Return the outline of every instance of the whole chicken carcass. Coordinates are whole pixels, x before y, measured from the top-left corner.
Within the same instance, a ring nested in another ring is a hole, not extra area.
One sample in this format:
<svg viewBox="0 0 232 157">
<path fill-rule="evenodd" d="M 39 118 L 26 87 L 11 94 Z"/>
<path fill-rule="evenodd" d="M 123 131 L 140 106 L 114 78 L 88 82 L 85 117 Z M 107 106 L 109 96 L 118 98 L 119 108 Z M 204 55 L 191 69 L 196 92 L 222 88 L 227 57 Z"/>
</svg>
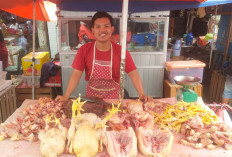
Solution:
<svg viewBox="0 0 232 157">
<path fill-rule="evenodd" d="M 73 148 L 69 148 L 69 152 L 71 153 L 73 152 L 79 157 L 91 157 L 98 153 L 96 152 L 100 152 L 103 150 L 102 143 L 102 139 L 101 141 L 102 135 L 102 131 L 104 131 L 106 129 L 104 128 L 95 129 L 96 124 L 100 122 L 101 120 L 98 116 L 92 113 L 85 113 L 81 115 L 81 120 L 79 120 L 76 122 L 75 129 L 72 141 L 70 142 L 72 143 L 71 146 Z"/>
<path fill-rule="evenodd" d="M 103 142 L 106 146 L 108 153 L 110 157 L 135 157 L 137 154 L 137 138 L 136 138 L 134 130 L 130 127 L 126 130 L 116 131 L 106 131 L 103 137 Z"/>
<path fill-rule="evenodd" d="M 142 127 L 139 127 L 136 132 L 138 141 L 138 146 L 141 153 L 146 156 L 159 157 L 168 157 L 169 154 L 173 144 L 174 138 L 172 134 L 169 130 L 156 130 L 146 129 Z"/>
<path fill-rule="evenodd" d="M 59 125 L 58 128 L 53 128 L 42 130 L 39 132 L 39 136 L 38 136 L 41 142 L 40 144 L 40 148 L 42 156 L 47 157 L 56 157 L 60 155 L 64 152 L 65 148 L 65 146 L 67 135 L 67 129 L 61 125 Z"/>
<path fill-rule="evenodd" d="M 91 127 L 90 126 L 87 121 L 86 121 L 82 123 L 82 124 L 77 130 L 74 137 L 73 148 L 75 153 L 77 157 L 91 157 L 95 155 L 99 150 L 99 140 L 98 140 L 96 131 Z"/>
</svg>

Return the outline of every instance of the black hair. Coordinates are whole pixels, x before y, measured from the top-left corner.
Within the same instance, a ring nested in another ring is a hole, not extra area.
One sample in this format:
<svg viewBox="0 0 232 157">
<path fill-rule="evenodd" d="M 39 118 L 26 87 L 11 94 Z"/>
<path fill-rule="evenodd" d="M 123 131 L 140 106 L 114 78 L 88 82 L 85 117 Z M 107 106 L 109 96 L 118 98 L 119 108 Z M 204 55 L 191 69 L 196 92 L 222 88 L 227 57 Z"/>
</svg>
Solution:
<svg viewBox="0 0 232 157">
<path fill-rule="evenodd" d="M 113 19 L 111 15 L 110 16 L 107 12 L 101 11 L 97 11 L 99 12 L 96 12 L 92 18 L 91 24 L 93 29 L 94 25 L 94 23 L 97 19 L 102 18 L 108 18 L 110 21 L 112 27 L 113 25 Z"/>
<path fill-rule="evenodd" d="M 0 30 L 0 42 L 4 42 L 4 36 L 1 29 Z"/>
</svg>

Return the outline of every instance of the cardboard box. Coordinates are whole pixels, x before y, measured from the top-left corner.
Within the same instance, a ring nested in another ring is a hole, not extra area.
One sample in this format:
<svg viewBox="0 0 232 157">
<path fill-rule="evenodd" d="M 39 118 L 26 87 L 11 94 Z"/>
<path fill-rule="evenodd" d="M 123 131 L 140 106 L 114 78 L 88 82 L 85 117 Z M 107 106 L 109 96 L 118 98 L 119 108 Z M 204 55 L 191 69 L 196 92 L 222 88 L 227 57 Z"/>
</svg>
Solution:
<svg viewBox="0 0 232 157">
<path fill-rule="evenodd" d="M 22 75 L 23 81 L 23 85 L 25 88 L 32 87 L 32 76 L 26 76 Z M 34 79 L 34 86 L 38 88 L 40 87 L 40 76 L 35 76 Z"/>
<path fill-rule="evenodd" d="M 41 73 L 42 65 L 50 60 L 49 56 L 49 52 L 35 52 L 35 75 L 37 76 L 41 76 Z M 22 58 L 22 60 L 23 72 L 24 76 L 32 76 L 32 56 L 33 56 L 32 52 L 28 54 Z"/>
</svg>

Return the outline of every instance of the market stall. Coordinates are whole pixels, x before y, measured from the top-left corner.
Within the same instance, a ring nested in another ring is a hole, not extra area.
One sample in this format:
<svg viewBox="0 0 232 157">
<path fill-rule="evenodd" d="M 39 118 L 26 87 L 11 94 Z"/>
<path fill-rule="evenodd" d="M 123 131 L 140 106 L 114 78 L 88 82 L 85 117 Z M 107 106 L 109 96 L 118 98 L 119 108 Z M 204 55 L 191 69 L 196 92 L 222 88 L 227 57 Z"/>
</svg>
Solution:
<svg viewBox="0 0 232 157">
<path fill-rule="evenodd" d="M 130 130 L 126 127 L 132 134 L 126 134 L 127 136 L 126 142 L 130 142 L 133 141 L 133 143 L 123 143 L 123 140 L 117 141 L 117 137 L 112 137 L 113 141 L 110 142 L 110 139 L 103 140 L 106 147 L 101 153 L 94 154 L 88 156 L 109 156 L 112 152 L 116 154 L 123 152 L 127 153 L 127 148 L 133 145 L 133 156 L 144 156 L 140 153 L 147 148 L 150 152 L 159 153 L 161 151 L 155 152 L 160 143 L 155 144 L 148 140 L 149 144 L 154 144 L 155 146 L 152 145 L 152 150 L 143 144 L 143 139 L 142 141 L 138 134 L 137 137 L 130 137 L 136 132 L 138 133 L 141 126 L 147 129 L 151 132 L 154 132 L 154 124 L 159 126 L 160 130 L 164 129 L 164 131 L 169 137 L 161 140 L 165 145 L 161 149 L 171 148 L 170 152 L 167 152 L 166 156 L 170 153 L 170 156 L 231 156 L 232 153 L 231 148 L 231 129 L 225 130 L 226 126 L 219 119 L 217 122 L 217 116 L 203 103 L 201 98 L 198 98 L 198 104 L 186 104 L 182 102 L 180 104 L 176 104 L 175 98 L 165 98 L 167 99 L 154 100 L 154 102 L 145 103 L 133 100 L 123 100 L 121 105 L 126 108 L 120 109 L 123 111 L 127 109 L 126 115 L 132 119 L 134 118 L 134 121 L 130 122 L 134 124 L 133 129 Z M 104 128 L 107 121 L 112 120 L 115 120 L 111 117 L 119 111 L 120 103 L 116 102 L 119 100 L 106 100 L 105 103 L 114 102 L 115 106 L 108 106 L 108 110 L 99 115 L 103 120 L 102 122 L 99 117 L 95 118 L 101 121 L 95 123 L 93 127 L 84 121 L 83 125 L 78 122 L 85 116 L 82 113 L 82 106 L 85 107 L 85 102 L 79 99 L 73 100 L 72 106 L 65 105 L 61 102 L 57 102 L 47 98 L 41 98 L 38 100 L 26 100 L 21 107 L 17 109 L 15 113 L 7 119 L 7 121 L 3 124 L 4 128 L 9 130 L 5 132 L 1 132 L 1 141 L 6 137 L 12 138 L 0 142 L 0 151 L 5 156 L 40 156 L 45 152 L 42 147 L 41 142 L 45 145 L 50 143 L 46 139 L 53 139 L 53 148 L 46 150 L 47 154 L 55 152 L 54 147 L 58 146 L 62 147 L 59 153 L 62 156 L 75 156 L 68 154 L 63 154 L 64 150 L 66 147 L 66 139 L 68 140 L 67 144 L 69 147 L 70 141 L 74 143 L 77 142 L 81 146 L 93 140 L 92 144 L 90 145 L 98 148 L 98 142 L 99 142 L 108 135 L 98 137 L 96 131 L 98 129 Z M 202 130 L 193 129 L 189 126 L 184 128 L 182 136 L 179 133 L 182 127 L 185 127 L 191 118 L 197 115 L 200 116 L 200 123 L 197 123 Z M 72 133 L 80 133 L 80 128 L 87 129 L 82 126 L 87 126 L 89 132 L 82 132 L 78 137 L 83 134 L 84 141 L 73 139 Z M 110 149 L 108 145 L 114 145 L 115 140 L 120 143 L 118 152 L 114 152 L 114 148 Z M 189 141 L 193 136 L 186 135 L 190 139 L 183 139 L 185 135 L 187 129 L 189 134 L 198 136 L 194 142 Z M 209 144 L 203 144 L 203 141 L 199 141 L 198 135 L 208 135 L 204 139 L 209 140 Z M 53 130 L 55 136 L 43 138 L 37 134 L 43 134 L 48 135 L 49 130 Z M 65 42 L 70 41 L 67 39 L 61 39 L 61 48 L 67 49 L 69 50 Z M 68 111 L 72 110 L 72 118 L 67 118 L 68 115 L 63 106 L 65 106 Z M 163 112 L 156 113 L 150 110 L 155 109 L 155 106 Z M 174 137 L 174 141 L 172 147 L 169 144 L 173 133 Z M 149 128 L 146 128 L 143 124 L 149 121 L 151 122 Z M 96 106 L 92 105 L 89 109 L 90 112 L 97 108 Z M 120 118 L 118 124 L 122 127 L 124 127 L 124 120 L 121 124 Z M 137 151 L 137 140 L 140 140 L 139 149 Z M 48 126 L 49 121 L 55 124 L 55 126 Z M 69 123 L 71 122 L 70 127 L 65 128 L 65 124 Z M 178 111 L 174 110 L 173 106 L 179 106 Z M 169 130 L 165 130 L 166 126 L 174 132 L 171 133 Z M 67 134 L 65 136 L 61 136 L 60 131 Z M 217 124 L 222 124 L 223 127 L 216 127 Z M 207 147 L 215 150 L 208 150 L 203 147 Z M 213 131 L 207 127 L 212 125 Z M 147 104 L 148 106 L 148 110 L 144 111 Z M 79 126 L 75 129 L 76 121 Z M 157 139 L 153 135 L 150 139 Z M 63 124 L 60 120 L 68 120 L 68 122 L 63 121 Z M 115 131 L 114 128 L 110 126 L 112 130 L 110 131 Z M 133 102 L 131 108 L 129 102 Z M 70 154 L 73 150 L 68 149 Z M 166 139 L 168 140 L 168 147 L 166 143 Z M 65 18 L 63 22 L 68 22 Z M 178 114 L 178 118 L 173 116 Z M 209 134 L 217 136 L 215 138 Z M 95 152 L 91 148 L 91 153 Z M 64 28 L 69 26 L 62 25 Z M 167 49 L 161 46 L 163 50 Z M 181 116 L 183 112 L 184 116 L 182 118 Z M 178 143 L 182 140 L 182 144 Z M 77 122 L 75 117 L 79 120 Z M 62 143 L 59 145 L 58 141 Z M 166 113 L 170 111 L 171 113 Z M 143 146 L 146 148 L 141 148 Z"/>
<path fill-rule="evenodd" d="M 178 157 L 185 156 L 194 157 L 192 156 L 203 157 L 215 157 L 220 156 L 227 157 L 231 156 L 232 152 L 232 150 L 225 150 L 224 148 L 220 147 L 213 150 L 207 150 L 206 148 L 200 149 L 196 149 L 189 146 L 186 146 L 179 143 L 181 138 L 183 138 L 183 135 L 173 132 L 174 138 L 174 142 L 169 156 Z M 14 156 L 23 157 L 28 156 L 41 157 L 40 146 L 40 141 L 34 142 L 24 141 L 26 140 L 13 141 L 8 139 L 4 139 L 6 140 L 0 142 L 0 147 L 1 155 L 4 156 Z M 17 120 L 17 118 L 22 117 L 25 112 L 26 107 L 37 103 L 39 101 L 35 100 L 32 100 L 28 99 L 23 102 L 22 106 L 15 111 L 14 114 L 9 117 L 5 122 L 5 124 L 12 122 Z M 171 104 L 175 104 L 175 98 L 166 98 L 162 99 L 157 99 L 153 101 L 155 102 L 166 102 Z M 95 155 L 96 156 L 108 156 L 108 154 L 106 149 L 105 146 L 103 152 L 101 152 Z M 206 107 L 204 108 L 208 108 L 202 101 L 201 97 L 200 96 L 198 99 L 198 103 Z M 141 157 L 143 156 L 139 150 L 136 156 Z M 60 156 L 76 156 L 69 154 L 65 153 Z M 132 100 L 124 100 L 124 102 L 127 102 Z"/>
</svg>

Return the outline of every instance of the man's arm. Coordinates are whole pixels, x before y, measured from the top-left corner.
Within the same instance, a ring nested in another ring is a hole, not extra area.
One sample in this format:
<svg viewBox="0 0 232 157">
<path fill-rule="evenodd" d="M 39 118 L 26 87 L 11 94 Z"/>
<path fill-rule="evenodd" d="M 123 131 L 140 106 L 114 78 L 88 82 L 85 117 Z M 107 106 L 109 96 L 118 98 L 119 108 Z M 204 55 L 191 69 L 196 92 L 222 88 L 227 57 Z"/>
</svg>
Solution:
<svg viewBox="0 0 232 157">
<path fill-rule="evenodd" d="M 129 71 L 128 75 L 130 78 L 135 88 L 139 95 L 139 96 L 144 94 L 144 91 L 143 87 L 142 82 L 138 73 L 137 70 L 134 70 L 130 72 Z"/>
<path fill-rule="evenodd" d="M 144 94 L 144 91 L 141 79 L 137 71 L 138 70 L 134 70 L 130 72 L 129 71 L 128 75 L 130 78 L 133 84 L 139 95 L 139 99 L 146 102 L 148 101 L 152 101 L 153 99 L 153 98 Z"/>
<path fill-rule="evenodd" d="M 79 82 L 82 75 L 83 71 L 81 71 L 74 69 L 70 77 L 68 85 L 64 96 L 58 95 L 55 100 L 63 101 L 68 100 L 68 99 L 77 86 Z"/>
</svg>

